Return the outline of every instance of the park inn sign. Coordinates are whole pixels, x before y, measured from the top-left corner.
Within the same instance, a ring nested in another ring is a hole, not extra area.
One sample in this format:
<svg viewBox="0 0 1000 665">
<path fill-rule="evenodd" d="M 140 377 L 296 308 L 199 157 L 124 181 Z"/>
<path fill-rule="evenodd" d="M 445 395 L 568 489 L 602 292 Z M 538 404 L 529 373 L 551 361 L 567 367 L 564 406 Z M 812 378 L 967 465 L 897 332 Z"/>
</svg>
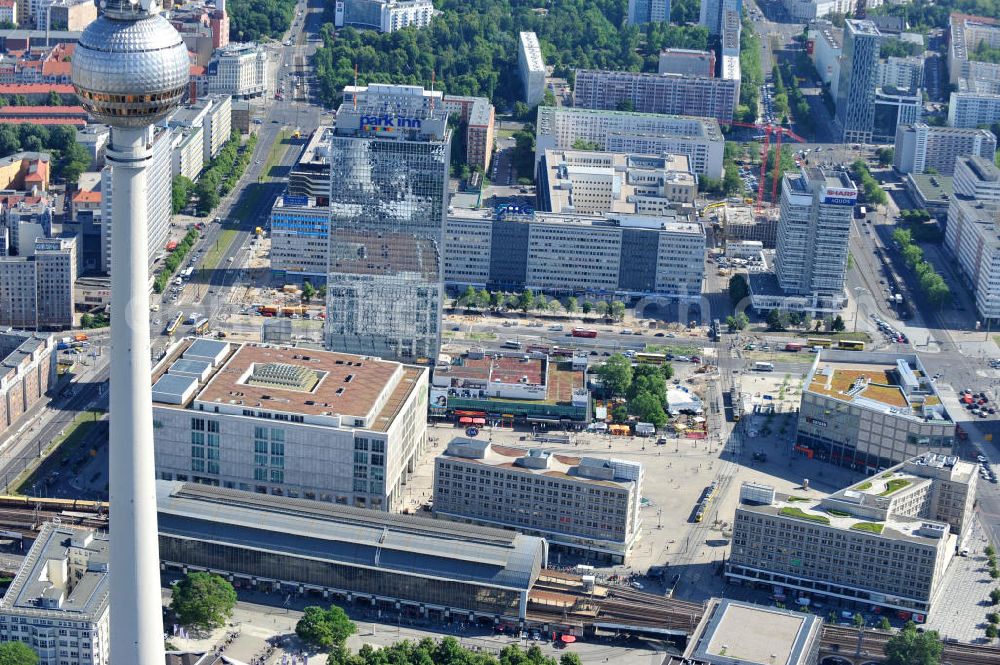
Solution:
<svg viewBox="0 0 1000 665">
<path fill-rule="evenodd" d="M 393 128 L 408 129 L 420 129 L 422 125 L 422 120 L 418 118 L 394 116 L 389 114 L 383 114 L 379 115 L 362 115 L 360 118 L 360 124 L 367 128 L 381 128 L 390 132 Z"/>
</svg>

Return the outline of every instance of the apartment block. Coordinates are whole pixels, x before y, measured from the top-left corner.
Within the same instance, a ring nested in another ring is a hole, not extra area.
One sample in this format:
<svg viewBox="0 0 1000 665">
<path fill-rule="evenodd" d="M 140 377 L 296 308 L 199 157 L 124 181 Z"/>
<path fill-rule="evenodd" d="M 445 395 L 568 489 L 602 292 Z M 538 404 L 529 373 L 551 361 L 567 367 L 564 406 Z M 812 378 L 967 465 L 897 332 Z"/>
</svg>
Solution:
<svg viewBox="0 0 1000 665">
<path fill-rule="evenodd" d="M 812 459 L 817 459 L 859 470 L 873 472 L 926 452 L 951 453 L 955 442 L 955 422 L 948 413 L 918 356 L 909 354 L 820 350 L 805 380 L 800 405 L 795 450 Z"/>
<path fill-rule="evenodd" d="M 0 257 L 0 325 L 39 330 L 72 328 L 74 324 L 74 303 L 73 290 L 77 272 L 77 250 L 75 238 L 37 238 L 35 244 L 33 254 L 28 256 Z"/>
<path fill-rule="evenodd" d="M 519 46 L 518 57 L 519 69 L 525 100 L 529 107 L 537 106 L 544 99 L 546 68 L 537 36 L 534 32 L 521 32 L 519 36 Z"/>
<path fill-rule="evenodd" d="M 674 208 L 679 204 L 693 205 L 697 190 L 697 178 L 690 171 L 687 157 L 680 155 L 636 155 L 591 151 L 568 151 L 546 150 L 538 172 L 538 191 L 541 208 L 547 211 L 569 213 L 613 213 L 655 215 Z"/>
<path fill-rule="evenodd" d="M 714 35 L 722 33 L 725 27 L 727 14 L 735 14 L 737 17 L 742 15 L 742 0 L 704 0 L 700 5 L 700 11 L 699 24 L 707 27 L 710 35 Z"/>
<path fill-rule="evenodd" d="M 721 78 L 697 76 L 591 70 L 577 70 L 574 91 L 574 106 L 588 109 L 615 110 L 630 105 L 631 109 L 640 113 L 673 114 L 714 118 L 723 123 L 731 123 L 739 95 L 738 66 L 735 79 L 727 77 L 725 69 Z"/>
<path fill-rule="evenodd" d="M 809 41 L 813 47 L 810 55 L 817 73 L 821 81 L 829 86 L 830 95 L 835 101 L 838 97 L 838 87 L 840 76 L 840 63 L 843 52 L 843 29 L 837 27 L 826 20 L 818 20 L 809 30 Z"/>
<path fill-rule="evenodd" d="M 213 94 L 194 103 L 179 109 L 170 116 L 169 123 L 173 129 L 188 129 L 201 128 L 199 135 L 202 139 L 203 163 L 207 163 L 216 156 L 232 135 L 232 99 L 230 95 Z"/>
<path fill-rule="evenodd" d="M 1000 119 L 1000 64 L 989 62 L 977 56 L 976 51 L 981 45 L 988 48 L 1000 48 L 1000 24 L 991 18 L 952 13 L 949 20 L 948 59 L 949 82 L 953 86 L 948 107 L 948 125 L 954 127 L 972 128 L 993 123 Z"/>
<path fill-rule="evenodd" d="M 990 131 L 983 129 L 944 127 L 931 127 L 921 122 L 911 125 L 902 125 L 897 129 L 894 154 L 894 167 L 901 173 L 923 173 L 931 168 L 944 175 L 954 175 L 958 158 L 964 156 L 977 156 L 993 162 L 996 150 L 997 139 Z"/>
<path fill-rule="evenodd" d="M 435 459 L 434 492 L 434 512 L 438 517 L 512 529 L 546 538 L 550 546 L 618 563 L 626 562 L 638 536 L 641 522 L 639 512 L 644 471 L 641 464 L 629 461 L 570 456 L 538 449 L 526 449 L 502 446 L 485 441 L 456 437 L 449 444 L 447 450 Z"/>
<path fill-rule="evenodd" d="M 676 154 L 688 157 L 691 170 L 695 173 L 713 178 L 721 178 L 723 174 L 723 157 L 725 141 L 717 120 L 697 117 L 614 111 L 559 106 L 555 107 L 539 107 L 537 116 L 535 160 L 537 164 L 548 149 L 571 150 L 580 142 L 592 144 L 599 150 L 627 154 Z"/>
<path fill-rule="evenodd" d="M 400 508 L 403 485 L 427 446 L 426 426 L 428 378 L 427 369 L 368 357 L 266 345 L 233 345 L 206 339 L 187 339 L 172 347 L 153 373 L 153 409 L 157 477 L 164 480 L 180 480 L 260 493 L 392 511 Z"/>
<path fill-rule="evenodd" d="M 432 0 L 346 0 L 336 5 L 335 18 L 335 27 L 350 25 L 377 30 L 383 33 L 391 33 L 407 27 L 423 28 L 431 24 L 435 12 Z"/>
<path fill-rule="evenodd" d="M 477 168 L 487 172 L 492 158 L 494 142 L 495 109 L 488 99 L 481 97 L 446 95 L 444 99 L 444 103 L 450 114 L 458 113 L 461 121 L 466 126 L 465 139 L 465 162 L 473 169 Z"/>
<path fill-rule="evenodd" d="M 641 25 L 653 22 L 670 22 L 671 6 L 670 0 L 629 0 L 627 11 L 627 22 L 631 25 Z"/>
<path fill-rule="evenodd" d="M 530 215 L 495 214 L 491 211 L 455 209 L 446 222 L 444 245 L 444 271 L 446 284 L 471 285 L 519 291 L 525 288 L 553 294 L 616 293 L 635 295 L 653 295 L 690 300 L 699 298 L 704 275 L 705 233 L 702 224 L 683 215 L 665 211 L 658 216 L 537 213 Z"/>
<path fill-rule="evenodd" d="M 675 74 L 705 77 L 715 76 L 716 64 L 715 52 L 676 48 L 667 48 L 660 52 L 658 67 L 658 74 Z"/>
<path fill-rule="evenodd" d="M 171 160 L 171 170 L 172 176 L 182 175 L 193 182 L 197 180 L 204 166 L 204 147 L 203 130 L 201 126 L 177 129 L 173 134 L 173 142 Z"/>
<path fill-rule="evenodd" d="M 108 665 L 110 660 L 108 567 L 110 542 L 108 534 L 46 522 L 42 527 L 9 588 L 0 601 L 0 641 L 21 641 L 37 654 L 41 665 Z"/>
<path fill-rule="evenodd" d="M 315 198 L 287 194 L 277 198 L 270 214 L 271 269 L 274 274 L 290 281 L 309 281 L 314 284 L 325 283 L 327 276 L 329 248 L 329 224 L 330 210 L 328 206 L 319 206 Z"/>
<path fill-rule="evenodd" d="M 924 75 L 924 59 L 918 56 L 903 57 L 891 56 L 879 61 L 876 82 L 878 88 L 892 88 L 900 91 L 917 92 L 923 87 Z"/>
<path fill-rule="evenodd" d="M 820 298 L 836 300 L 842 296 L 847 266 L 847 242 L 850 231 L 853 208 L 857 198 L 857 189 L 845 171 L 827 171 L 819 167 L 805 167 L 797 174 L 785 173 L 782 184 L 775 264 L 775 271 L 781 290 L 790 295 L 814 295 Z"/>
<path fill-rule="evenodd" d="M 4 436 L 20 417 L 41 407 L 51 386 L 55 384 L 57 375 L 56 344 L 53 336 L 6 328 L 0 330 L 0 436 Z"/>
<path fill-rule="evenodd" d="M 964 282 L 974 294 L 977 312 L 983 320 L 992 321 L 1000 319 L 1000 170 L 992 162 L 980 157 L 960 157 L 956 162 L 953 184 L 954 191 L 948 207 L 947 223 L 945 227 L 945 243 L 956 262 Z"/>
<path fill-rule="evenodd" d="M 875 117 L 875 95 L 880 51 L 881 33 L 872 21 L 850 19 L 845 22 L 843 49 L 843 56 L 841 61 L 836 110 L 837 118 L 843 129 L 843 142 L 848 143 L 871 143 Z"/>
<path fill-rule="evenodd" d="M 938 597 L 941 580 L 970 521 L 977 476 L 974 464 L 960 461 L 958 457 L 929 453 L 907 460 L 851 486 L 821 498 L 781 494 L 765 484 L 743 483 L 735 516 L 732 549 L 724 571 L 729 580 L 768 587 L 780 600 L 806 598 L 852 604 L 860 609 L 874 605 L 887 610 L 913 613 L 917 622 L 924 621 Z"/>
</svg>

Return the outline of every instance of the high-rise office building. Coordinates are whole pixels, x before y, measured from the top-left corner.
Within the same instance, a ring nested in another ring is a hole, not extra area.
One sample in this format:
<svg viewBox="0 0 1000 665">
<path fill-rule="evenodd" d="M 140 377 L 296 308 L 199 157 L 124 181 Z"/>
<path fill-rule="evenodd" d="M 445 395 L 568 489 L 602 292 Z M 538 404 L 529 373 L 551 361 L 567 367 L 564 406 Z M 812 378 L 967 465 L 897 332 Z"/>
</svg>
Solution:
<svg viewBox="0 0 1000 665">
<path fill-rule="evenodd" d="M 74 322 L 74 285 L 77 274 L 77 244 L 75 238 L 36 238 L 32 255 L 12 257 L 0 257 L 0 325 L 31 329 L 61 329 L 73 327 Z"/>
<path fill-rule="evenodd" d="M 843 141 L 850 143 L 871 143 L 875 116 L 875 96 L 880 50 L 881 33 L 871 20 L 846 20 L 836 112 L 843 130 Z"/>
<path fill-rule="evenodd" d="M 787 295 L 809 295 L 839 299 L 843 291 L 847 264 L 848 244 L 853 208 L 857 198 L 857 189 L 845 171 L 826 171 L 818 166 L 801 169 L 799 174 L 786 173 L 782 183 L 775 269 L 779 285 Z"/>
<path fill-rule="evenodd" d="M 414 86 L 374 84 L 366 87 L 347 87 L 330 143 L 330 237 L 325 342 L 328 349 L 398 360 L 436 359 L 440 343 L 440 314 L 442 294 L 441 249 L 447 204 L 451 133 L 447 125 L 448 115 L 441 93 Z"/>
<path fill-rule="evenodd" d="M 629 0 L 627 19 L 629 24 L 636 25 L 640 25 L 653 22 L 670 22 L 671 4 L 670 0 Z"/>
<path fill-rule="evenodd" d="M 727 13 L 735 13 L 736 16 L 741 16 L 742 12 L 742 0 L 702 0 L 700 7 L 700 11 L 699 24 L 707 27 L 711 35 L 719 34 L 724 31 L 726 16 Z"/>
</svg>

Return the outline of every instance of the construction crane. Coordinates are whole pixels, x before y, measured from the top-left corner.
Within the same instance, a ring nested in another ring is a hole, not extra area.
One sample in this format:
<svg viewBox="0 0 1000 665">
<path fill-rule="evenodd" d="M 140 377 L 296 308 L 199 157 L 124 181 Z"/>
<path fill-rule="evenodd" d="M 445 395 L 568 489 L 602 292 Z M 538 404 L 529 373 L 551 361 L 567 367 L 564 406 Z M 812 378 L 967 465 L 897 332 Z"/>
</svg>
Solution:
<svg viewBox="0 0 1000 665">
<path fill-rule="evenodd" d="M 806 140 L 789 129 L 775 124 L 761 124 L 733 121 L 730 125 L 757 129 L 764 132 L 764 140 L 761 151 L 761 170 L 758 182 L 758 189 L 756 207 L 756 214 L 760 215 L 764 194 L 764 185 L 766 177 L 766 165 L 770 142 L 771 133 L 776 134 L 776 166 L 772 180 L 771 199 L 772 204 L 777 204 L 777 191 L 779 170 L 777 166 L 780 162 L 780 155 L 782 136 L 786 135 L 790 138 L 801 143 L 806 143 Z"/>
</svg>

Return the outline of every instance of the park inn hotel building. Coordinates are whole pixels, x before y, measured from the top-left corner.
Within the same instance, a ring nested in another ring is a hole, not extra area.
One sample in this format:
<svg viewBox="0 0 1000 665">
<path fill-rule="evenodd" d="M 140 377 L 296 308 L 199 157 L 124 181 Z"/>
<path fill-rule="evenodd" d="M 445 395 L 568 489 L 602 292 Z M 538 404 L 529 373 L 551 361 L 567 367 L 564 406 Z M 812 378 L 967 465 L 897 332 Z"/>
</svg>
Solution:
<svg viewBox="0 0 1000 665">
<path fill-rule="evenodd" d="M 398 510 L 403 486 L 426 448 L 428 374 L 425 368 L 370 357 L 258 344 L 235 345 L 213 340 L 188 338 L 174 345 L 153 372 L 153 417 L 156 471 L 158 479 L 196 483 L 257 493 L 389 511 Z"/>
<path fill-rule="evenodd" d="M 802 604 L 820 599 L 843 606 L 867 610 L 872 605 L 913 615 L 919 623 L 930 612 L 943 589 L 940 581 L 971 525 L 977 477 L 975 465 L 955 457 L 930 453 L 914 458 L 825 497 L 780 494 L 767 484 L 743 483 L 734 521 L 732 547 L 724 572 L 730 582 L 767 587 L 781 602 Z"/>
<path fill-rule="evenodd" d="M 439 350 L 442 291 L 441 250 L 447 206 L 451 132 L 442 93 L 417 86 L 372 84 L 366 87 L 347 86 L 330 142 L 330 238 L 327 277 L 327 313 L 324 336 L 327 349 L 425 365 L 435 361 Z"/>
</svg>

